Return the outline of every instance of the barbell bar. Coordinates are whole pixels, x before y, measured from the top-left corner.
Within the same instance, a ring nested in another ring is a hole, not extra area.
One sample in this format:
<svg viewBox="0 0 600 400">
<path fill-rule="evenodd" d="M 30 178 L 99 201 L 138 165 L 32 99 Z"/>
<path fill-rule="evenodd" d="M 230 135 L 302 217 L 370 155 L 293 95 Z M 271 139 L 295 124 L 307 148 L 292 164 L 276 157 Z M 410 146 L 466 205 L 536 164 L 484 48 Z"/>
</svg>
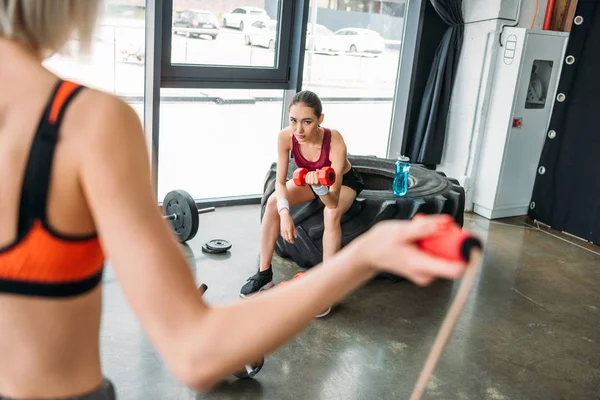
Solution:
<svg viewBox="0 0 600 400">
<path fill-rule="evenodd" d="M 215 207 L 210 207 L 206 208 L 198 209 L 198 214 L 201 214 L 215 211 L 216 210 Z M 178 214 L 173 214 L 169 215 L 163 216 L 164 219 L 169 220 L 175 220 L 179 218 Z"/>
</svg>

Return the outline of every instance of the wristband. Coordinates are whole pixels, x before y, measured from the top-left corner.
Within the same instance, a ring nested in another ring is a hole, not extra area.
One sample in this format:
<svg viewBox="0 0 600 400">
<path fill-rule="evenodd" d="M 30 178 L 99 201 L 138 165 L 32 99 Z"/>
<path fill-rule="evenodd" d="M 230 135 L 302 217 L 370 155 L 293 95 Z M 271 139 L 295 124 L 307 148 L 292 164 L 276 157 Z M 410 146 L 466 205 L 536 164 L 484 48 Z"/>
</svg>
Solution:
<svg viewBox="0 0 600 400">
<path fill-rule="evenodd" d="M 327 186 L 313 186 L 313 189 L 316 194 L 320 196 L 323 196 L 329 193 L 329 187 Z"/>
<path fill-rule="evenodd" d="M 289 203 L 287 199 L 281 199 L 277 201 L 277 205 L 278 213 L 283 209 L 288 209 L 289 211 Z"/>
</svg>

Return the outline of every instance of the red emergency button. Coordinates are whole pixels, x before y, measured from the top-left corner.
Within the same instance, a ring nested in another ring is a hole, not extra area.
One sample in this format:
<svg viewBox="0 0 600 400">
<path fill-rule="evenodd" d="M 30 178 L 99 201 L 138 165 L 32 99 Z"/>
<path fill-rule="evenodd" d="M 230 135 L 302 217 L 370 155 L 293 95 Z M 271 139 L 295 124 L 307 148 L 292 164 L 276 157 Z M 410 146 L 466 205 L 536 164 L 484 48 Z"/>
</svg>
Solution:
<svg viewBox="0 0 600 400">
<path fill-rule="evenodd" d="M 520 118 L 514 118 L 513 121 L 513 125 L 511 125 L 515 128 L 520 128 L 522 124 L 522 119 Z"/>
</svg>

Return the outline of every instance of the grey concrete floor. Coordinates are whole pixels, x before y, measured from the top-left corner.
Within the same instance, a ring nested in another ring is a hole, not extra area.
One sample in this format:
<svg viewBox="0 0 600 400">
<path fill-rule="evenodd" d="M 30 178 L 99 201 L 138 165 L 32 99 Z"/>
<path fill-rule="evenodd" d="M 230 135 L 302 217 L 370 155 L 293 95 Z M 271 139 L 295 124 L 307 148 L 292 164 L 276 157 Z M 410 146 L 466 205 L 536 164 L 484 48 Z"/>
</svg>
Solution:
<svg viewBox="0 0 600 400">
<path fill-rule="evenodd" d="M 481 399 L 500 400 L 535 399 L 600 399 L 600 248 L 542 227 L 536 227 L 517 217 L 493 222 L 469 213 L 464 226 L 486 242 L 484 263 L 478 280 L 425 394 L 424 399 Z M 440 280 L 428 288 L 419 288 L 407 282 L 374 281 L 356 292 L 326 318 L 318 320 L 290 342 L 267 357 L 264 368 L 254 380 L 228 380 L 206 395 L 196 394 L 176 381 L 151 345 L 125 299 L 118 283 L 108 267 L 104 289 L 104 311 L 101 342 L 104 372 L 115 383 L 120 399 L 408 399 L 458 284 Z M 257 267 L 259 236 L 259 206 L 220 208 L 214 213 L 201 215 L 199 234 L 184 248 L 198 283 L 205 282 L 210 288 L 204 297 L 212 304 L 238 300 L 239 288 Z M 225 255 L 208 255 L 201 252 L 203 242 L 216 238 L 228 239 L 234 247 Z M 276 282 L 289 278 L 301 268 L 276 256 L 274 264 Z"/>
</svg>

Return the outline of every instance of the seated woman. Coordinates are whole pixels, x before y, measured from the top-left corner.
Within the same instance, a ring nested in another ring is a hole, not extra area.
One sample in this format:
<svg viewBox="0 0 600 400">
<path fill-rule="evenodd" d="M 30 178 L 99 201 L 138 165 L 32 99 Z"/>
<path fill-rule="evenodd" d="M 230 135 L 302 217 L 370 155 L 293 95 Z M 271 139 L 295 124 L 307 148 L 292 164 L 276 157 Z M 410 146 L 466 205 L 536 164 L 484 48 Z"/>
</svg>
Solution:
<svg viewBox="0 0 600 400">
<path fill-rule="evenodd" d="M 347 149 L 342 135 L 337 130 L 321 127 L 324 119 L 321 100 L 315 93 L 306 90 L 296 94 L 289 107 L 289 126 L 281 131 L 278 136 L 278 155 L 275 191 L 268 199 L 262 222 L 259 271 L 248 279 L 247 283 L 241 288 L 240 296 L 247 297 L 274 286 L 271 262 L 276 241 L 280 234 L 288 243 L 293 243 L 296 236 L 295 226 L 290 213 L 289 207 L 311 201 L 318 197 L 324 203 L 323 262 L 340 250 L 342 241 L 341 218 L 348 210 L 364 186 L 362 178 L 352 166 L 347 157 Z M 286 182 L 290 151 L 293 156 L 296 166 L 308 170 L 305 186 L 297 186 L 292 178 Z M 337 178 L 330 187 L 321 185 L 317 176 L 319 170 L 326 167 L 334 168 Z M 327 315 L 328 311 L 318 316 Z"/>
<path fill-rule="evenodd" d="M 91 0 L 0 0 L 0 398 L 67 399 L 115 399 L 115 388 L 103 375 L 99 338 L 102 307 L 102 273 L 105 259 L 109 259 L 122 289 L 148 337 L 167 366 L 180 382 L 201 393 L 279 347 L 307 327 L 320 310 L 348 295 L 381 271 L 402 275 L 423 286 L 439 277 L 457 278 L 463 274 L 465 263 L 451 263 L 420 250 L 416 242 L 437 232 L 448 217 L 425 217 L 417 221 L 390 221 L 379 224 L 297 281 L 254 298 L 220 306 L 208 306 L 203 300 L 185 256 L 170 227 L 161 214 L 153 189 L 147 145 L 137 112 L 116 97 L 57 77 L 42 65 L 43 59 L 61 50 L 74 34 L 86 48 L 90 43 L 100 2 Z M 346 202 L 342 196 L 329 195 L 326 201 Z"/>
</svg>

